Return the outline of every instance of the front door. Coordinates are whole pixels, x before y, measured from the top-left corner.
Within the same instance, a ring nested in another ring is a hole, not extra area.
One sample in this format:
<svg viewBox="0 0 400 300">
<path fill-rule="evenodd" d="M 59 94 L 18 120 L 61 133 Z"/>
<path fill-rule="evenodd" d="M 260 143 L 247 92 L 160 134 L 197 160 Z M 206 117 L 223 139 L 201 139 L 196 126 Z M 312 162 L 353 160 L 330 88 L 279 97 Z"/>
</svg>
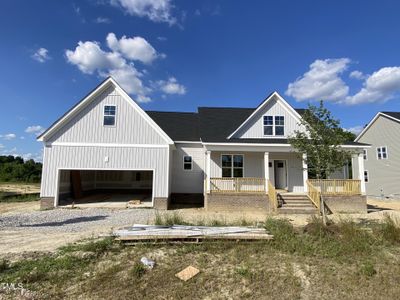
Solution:
<svg viewBox="0 0 400 300">
<path fill-rule="evenodd" d="M 284 160 L 275 160 L 274 163 L 275 183 L 275 187 L 278 189 L 286 189 L 287 187 L 287 178 L 286 165 L 286 161 Z"/>
</svg>

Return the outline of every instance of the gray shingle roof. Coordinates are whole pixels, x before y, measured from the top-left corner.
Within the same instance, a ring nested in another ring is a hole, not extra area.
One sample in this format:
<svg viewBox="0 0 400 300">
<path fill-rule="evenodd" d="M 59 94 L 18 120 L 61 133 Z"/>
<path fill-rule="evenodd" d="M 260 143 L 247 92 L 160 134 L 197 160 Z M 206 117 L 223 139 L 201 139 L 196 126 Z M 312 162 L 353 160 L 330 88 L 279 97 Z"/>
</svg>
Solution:
<svg viewBox="0 0 400 300">
<path fill-rule="evenodd" d="M 284 144 L 288 143 L 287 139 L 283 138 L 277 138 L 237 139 L 238 138 L 226 139 L 233 132 L 254 112 L 255 108 L 240 108 L 218 107 L 199 107 L 197 113 L 147 111 L 151 118 L 175 141 L 199 141 L 211 143 L 253 143 Z M 355 142 L 347 142 L 346 145 L 363 145 L 363 144 Z M 306 110 L 304 109 L 295 109 L 301 116 Z"/>
<path fill-rule="evenodd" d="M 383 111 L 382 113 L 390 116 L 399 120 L 400 120 L 400 112 L 393 112 Z"/>
</svg>

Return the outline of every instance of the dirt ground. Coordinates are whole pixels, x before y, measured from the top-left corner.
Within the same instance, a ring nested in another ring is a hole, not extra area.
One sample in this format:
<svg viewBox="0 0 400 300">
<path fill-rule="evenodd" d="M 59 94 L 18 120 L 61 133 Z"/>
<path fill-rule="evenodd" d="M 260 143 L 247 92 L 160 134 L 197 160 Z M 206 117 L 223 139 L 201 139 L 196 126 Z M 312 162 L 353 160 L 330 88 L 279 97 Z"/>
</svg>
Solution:
<svg viewBox="0 0 400 300">
<path fill-rule="evenodd" d="M 34 193 L 39 193 L 40 191 L 40 184 L 33 184 L 15 183 L 0 183 L 0 191 L 4 192 L 23 193 L 21 194 Z"/>
<path fill-rule="evenodd" d="M 40 251 L 53 251 L 63 245 L 87 238 L 96 237 L 109 234 L 116 225 L 101 221 L 88 224 L 84 229 L 74 232 L 63 232 L 60 227 L 55 226 L 53 230 L 50 224 L 46 231 L 29 228 L 0 228 L 0 256 L 5 256 L 9 258 L 17 257 L 21 255 L 25 252 Z M 211 220 L 218 220 L 226 223 L 237 222 L 243 220 L 254 222 L 265 221 L 266 215 L 262 213 L 240 213 L 226 212 L 210 213 L 201 208 L 189 208 L 170 211 L 163 213 L 178 213 L 187 221 L 195 222 Z M 368 199 L 369 214 L 352 214 L 332 215 L 328 217 L 334 220 L 349 218 L 359 221 L 366 220 L 374 220 L 378 221 L 384 218 L 385 214 L 389 214 L 400 220 L 400 201 L 388 200 L 378 200 Z M 36 200 L 35 202 L 5 203 L 0 203 L 0 226 L 1 224 L 1 217 L 18 215 L 35 212 L 39 212 L 39 204 Z M 310 217 L 309 215 L 279 215 L 278 218 L 287 218 L 296 226 L 305 226 Z M 135 209 L 130 210 L 122 209 L 128 214 L 135 213 Z M 155 211 L 151 210 L 146 210 L 151 216 L 155 217 Z M 133 224 L 125 224 L 126 220 L 121 220 L 120 227 Z M 86 208 L 89 210 L 93 208 Z"/>
</svg>

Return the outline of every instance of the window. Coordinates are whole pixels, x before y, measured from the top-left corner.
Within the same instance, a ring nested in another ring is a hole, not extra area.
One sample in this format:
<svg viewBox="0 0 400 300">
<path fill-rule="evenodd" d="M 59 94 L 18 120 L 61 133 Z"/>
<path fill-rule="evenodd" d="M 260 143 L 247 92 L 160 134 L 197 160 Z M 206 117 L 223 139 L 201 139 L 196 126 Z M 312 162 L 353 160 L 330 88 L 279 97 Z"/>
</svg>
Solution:
<svg viewBox="0 0 400 300">
<path fill-rule="evenodd" d="M 275 135 L 282 136 L 284 135 L 284 116 L 275 116 Z"/>
<path fill-rule="evenodd" d="M 274 136 L 272 135 L 279 136 L 284 136 L 285 132 L 284 131 L 284 116 L 274 116 L 276 117 L 270 116 L 264 116 L 263 119 L 264 135 L 267 136 Z"/>
<path fill-rule="evenodd" d="M 111 105 L 105 105 L 104 108 L 104 114 L 103 125 L 108 126 L 113 126 L 115 125 L 116 107 L 117 106 Z"/>
<path fill-rule="evenodd" d="M 387 148 L 386 146 L 382 146 L 377 148 L 377 159 L 379 160 L 383 159 L 387 159 Z"/>
<path fill-rule="evenodd" d="M 363 159 L 366 160 L 367 160 L 367 151 L 365 148 L 363 151 Z"/>
<path fill-rule="evenodd" d="M 190 156 L 184 156 L 183 159 L 183 166 L 184 170 L 192 170 L 192 157 Z"/>
<path fill-rule="evenodd" d="M 365 170 L 364 173 L 364 180 L 366 183 L 369 182 L 369 175 L 368 170 Z"/>
<path fill-rule="evenodd" d="M 243 177 L 243 155 L 222 155 L 221 159 L 222 167 L 222 177 Z"/>
<path fill-rule="evenodd" d="M 263 117 L 264 131 L 264 135 L 273 135 L 273 117 L 271 116 L 265 116 Z"/>
</svg>

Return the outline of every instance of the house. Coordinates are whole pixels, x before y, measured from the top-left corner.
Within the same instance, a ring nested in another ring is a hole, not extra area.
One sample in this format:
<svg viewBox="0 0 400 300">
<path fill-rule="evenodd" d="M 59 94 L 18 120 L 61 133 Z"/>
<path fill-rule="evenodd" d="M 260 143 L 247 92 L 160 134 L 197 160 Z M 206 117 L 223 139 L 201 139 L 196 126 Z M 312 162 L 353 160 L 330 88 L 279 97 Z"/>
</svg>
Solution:
<svg viewBox="0 0 400 300">
<path fill-rule="evenodd" d="M 400 198 L 400 118 L 400 112 L 378 112 L 357 137 L 354 141 L 359 142 L 371 144 L 371 149 L 364 149 L 364 179 L 366 186 L 366 191 L 368 195 L 376 197 L 383 197 Z M 357 162 L 352 164 L 357 168 Z"/>
<path fill-rule="evenodd" d="M 199 107 L 196 113 L 145 111 L 111 78 L 107 78 L 45 131 L 38 139 L 44 143 L 43 173 L 41 191 L 42 207 L 55 207 L 72 198 L 78 199 L 97 192 L 97 199 L 116 193 L 129 192 L 143 194 L 141 201 L 149 206 L 166 210 L 172 202 L 190 203 L 195 202 L 203 204 L 209 210 L 276 209 L 279 201 L 285 203 L 300 201 L 312 211 L 319 206 L 319 200 L 314 204 L 306 194 L 312 186 L 303 157 L 298 155 L 288 142 L 287 137 L 301 127 L 299 123 L 304 110 L 291 107 L 277 92 L 272 93 L 256 108 Z M 354 150 L 354 156 L 359 163 L 359 169 L 353 172 L 358 196 L 364 192 L 363 150 L 367 145 L 351 141 L 342 147 Z M 343 180 L 330 186 L 331 191 L 347 190 L 349 182 Z"/>
</svg>

